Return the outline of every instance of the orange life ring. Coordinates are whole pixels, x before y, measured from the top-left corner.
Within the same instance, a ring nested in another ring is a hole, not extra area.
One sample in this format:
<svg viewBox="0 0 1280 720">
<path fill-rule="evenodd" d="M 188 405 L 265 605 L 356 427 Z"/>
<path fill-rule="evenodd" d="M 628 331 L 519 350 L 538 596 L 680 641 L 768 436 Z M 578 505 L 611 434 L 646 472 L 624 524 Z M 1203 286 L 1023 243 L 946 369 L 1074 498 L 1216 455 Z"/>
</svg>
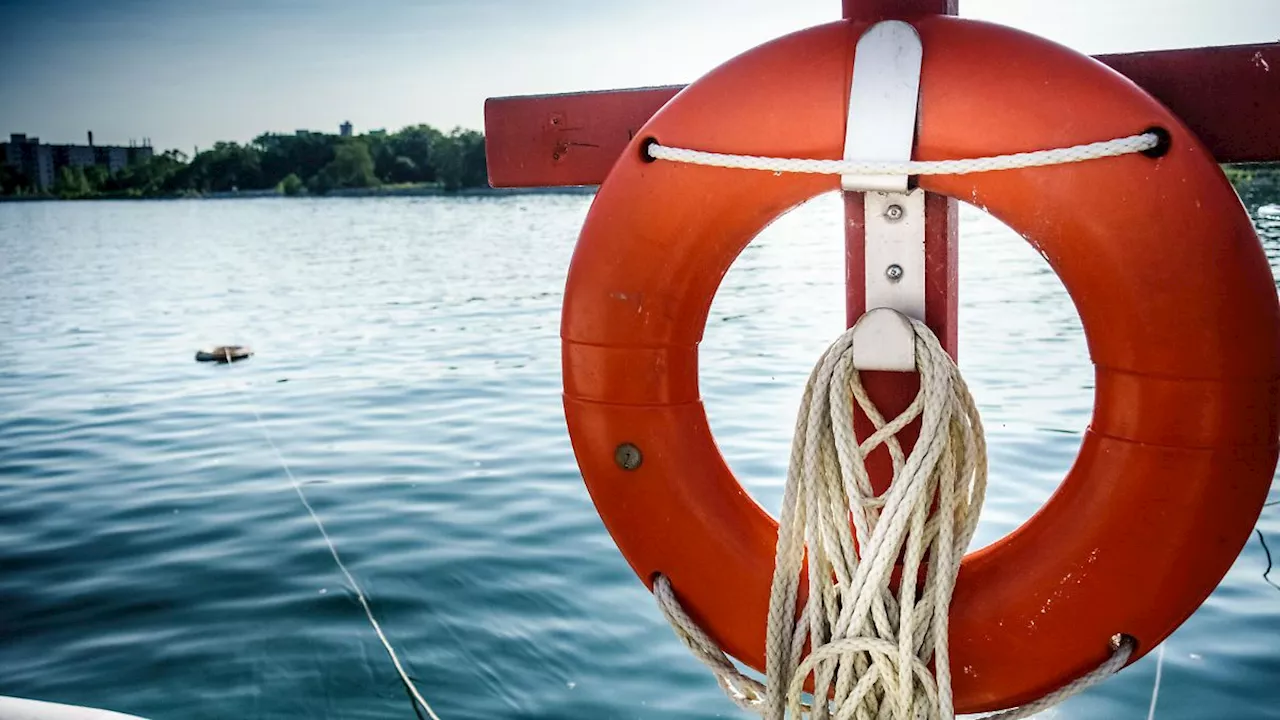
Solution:
<svg viewBox="0 0 1280 720">
<path fill-rule="evenodd" d="M 1139 642 L 1134 659 L 1156 646 L 1203 602 L 1232 564 L 1260 513 L 1276 465 L 1280 402 L 1280 305 L 1264 253 L 1237 196 L 1201 142 L 1161 104 L 1103 64 L 1045 40 L 1001 26 L 932 16 L 914 22 L 924 46 L 916 159 L 977 157 L 1079 144 L 1162 127 L 1172 136 L 1168 151 L 1157 159 L 1137 155 L 1066 165 L 959 176 L 921 177 L 920 187 L 977 205 L 1028 238 L 1062 279 L 1081 316 L 1096 374 L 1095 409 L 1073 469 L 1043 508 L 1012 534 L 964 559 L 951 608 L 951 651 L 956 710 L 968 714 L 1027 702 L 1094 668 L 1108 656 L 1110 636 L 1126 632 Z M 589 491 L 608 530 L 641 580 L 667 575 L 687 610 L 729 654 L 761 670 L 777 525 L 737 483 L 715 446 L 698 391 L 698 347 L 714 293 L 724 273 L 749 240 L 781 213 L 820 193 L 838 190 L 838 178 L 722 169 L 643 160 L 641 147 L 650 138 L 671 145 L 728 153 L 821 158 L 841 157 L 854 46 L 866 25 L 839 21 L 780 38 L 728 62 L 675 96 L 638 134 L 598 191 L 571 262 L 562 316 L 564 403 L 573 447 Z"/>
</svg>

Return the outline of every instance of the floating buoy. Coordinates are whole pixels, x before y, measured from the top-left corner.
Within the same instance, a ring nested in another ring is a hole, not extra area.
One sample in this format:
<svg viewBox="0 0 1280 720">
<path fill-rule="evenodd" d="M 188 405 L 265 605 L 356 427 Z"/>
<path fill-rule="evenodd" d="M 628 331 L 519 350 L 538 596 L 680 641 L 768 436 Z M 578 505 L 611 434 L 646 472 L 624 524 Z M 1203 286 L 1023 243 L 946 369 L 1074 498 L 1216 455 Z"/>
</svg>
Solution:
<svg viewBox="0 0 1280 720">
<path fill-rule="evenodd" d="M 253 355 L 253 351 L 249 347 L 239 346 L 221 346 L 206 350 L 201 350 L 196 353 L 195 359 L 199 362 L 212 362 L 224 364 L 246 359 Z"/>
<path fill-rule="evenodd" d="M 1107 660 L 1112 636 L 1123 633 L 1137 644 L 1129 663 L 1158 646 L 1211 594 L 1246 543 L 1272 482 L 1280 430 L 1280 307 L 1267 259 L 1239 200 L 1205 145 L 1157 100 L 1097 61 L 1028 34 L 990 24 L 929 16 L 913 23 L 925 46 L 914 160 L 970 158 L 1069 146 L 1158 128 L 1167 140 L 1149 152 L 1093 162 L 919 178 L 919 187 L 984 208 L 1028 240 L 1060 277 L 1080 314 L 1096 375 L 1093 415 L 1072 470 L 1043 508 L 1016 531 L 963 559 L 950 608 L 951 675 L 958 713 L 1001 709 L 1040 698 Z M 690 616 L 726 653 L 762 672 L 778 525 L 739 484 L 716 446 L 699 393 L 698 349 L 715 291 L 731 264 L 753 237 L 781 214 L 819 194 L 842 189 L 838 176 L 737 170 L 655 161 L 647 148 L 655 143 L 751 156 L 840 158 L 844 147 L 850 60 L 863 25 L 845 21 L 801 31 L 747 52 L 684 89 L 640 129 L 597 192 L 576 248 L 566 286 L 561 330 L 565 412 L 574 452 L 597 510 L 622 553 L 646 586 L 664 576 Z M 1031 359 L 1011 354 L 1009 373 Z"/>
</svg>

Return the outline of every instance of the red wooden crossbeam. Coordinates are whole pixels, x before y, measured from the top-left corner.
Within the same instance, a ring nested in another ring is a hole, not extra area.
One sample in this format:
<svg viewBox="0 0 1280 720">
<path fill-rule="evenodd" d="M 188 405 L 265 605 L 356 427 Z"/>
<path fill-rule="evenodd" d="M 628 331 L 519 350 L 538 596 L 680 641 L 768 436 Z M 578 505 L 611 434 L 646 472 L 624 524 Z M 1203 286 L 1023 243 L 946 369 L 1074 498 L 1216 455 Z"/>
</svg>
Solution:
<svg viewBox="0 0 1280 720">
<path fill-rule="evenodd" d="M 660 87 L 551 95 L 493 98 L 485 104 L 486 146 L 490 183 L 495 187 L 532 187 L 600 184 L 634 133 L 664 104 L 681 89 L 680 85 Z M 1280 43 L 1102 55 L 1097 58 L 1130 78 L 1179 115 L 1203 141 L 1221 163 L 1280 161 Z"/>
</svg>

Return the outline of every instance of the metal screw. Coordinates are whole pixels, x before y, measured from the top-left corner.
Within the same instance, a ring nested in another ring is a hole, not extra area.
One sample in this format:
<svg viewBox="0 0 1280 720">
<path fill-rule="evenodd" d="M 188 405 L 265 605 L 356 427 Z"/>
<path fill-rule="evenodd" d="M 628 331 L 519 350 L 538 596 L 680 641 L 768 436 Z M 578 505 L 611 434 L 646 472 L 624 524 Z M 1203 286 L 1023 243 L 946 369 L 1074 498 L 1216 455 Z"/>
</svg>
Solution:
<svg viewBox="0 0 1280 720">
<path fill-rule="evenodd" d="M 902 206 L 897 204 L 890 204 L 885 210 L 883 214 L 886 219 L 892 222 L 898 221 L 902 219 L 905 213 L 905 212 Z"/>
<path fill-rule="evenodd" d="M 885 273 L 888 280 L 895 283 L 901 280 L 904 274 L 904 269 L 899 264 L 891 264 L 886 269 Z"/>
<path fill-rule="evenodd" d="M 631 443 L 623 443 L 618 445 L 615 451 L 615 463 L 622 469 L 626 471 L 631 471 L 639 468 L 643 461 L 643 457 L 639 448 L 635 445 Z"/>
</svg>

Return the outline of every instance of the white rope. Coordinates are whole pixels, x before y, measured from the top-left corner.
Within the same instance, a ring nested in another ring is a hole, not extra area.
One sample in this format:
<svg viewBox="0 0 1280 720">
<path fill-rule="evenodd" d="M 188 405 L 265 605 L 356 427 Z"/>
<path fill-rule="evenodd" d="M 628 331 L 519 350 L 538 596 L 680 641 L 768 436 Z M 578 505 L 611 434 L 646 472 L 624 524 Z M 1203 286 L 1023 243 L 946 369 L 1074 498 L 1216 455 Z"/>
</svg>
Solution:
<svg viewBox="0 0 1280 720">
<path fill-rule="evenodd" d="M 921 160 L 892 162 L 881 161 L 784 158 L 716 153 L 650 143 L 645 150 L 652 159 L 716 167 L 764 171 L 840 175 L 953 175 L 1071 163 L 1141 152 L 1157 147 L 1162 140 L 1157 133 L 1148 132 L 1110 140 L 1068 147 L 978 158 L 925 161 Z"/>
<path fill-rule="evenodd" d="M 802 398 L 783 501 L 768 620 L 765 684 L 744 675 L 683 610 L 667 577 L 659 576 L 653 588 L 660 607 L 685 645 L 710 668 L 734 702 L 771 720 L 808 715 L 815 720 L 953 718 L 948 645 L 948 610 L 960 563 L 976 528 L 987 479 L 986 447 L 979 413 L 957 368 L 928 327 L 913 319 L 920 390 L 910 407 L 888 422 L 870 400 L 852 363 L 853 330 L 847 331 L 824 354 L 810 376 Z M 1127 640 L 1118 644 L 1112 657 L 1092 673 L 1031 704 L 990 717 L 1009 720 L 1041 710 L 1116 672 L 1127 660 L 1134 646 Z M 865 460 L 881 444 L 890 452 L 894 480 L 882 497 L 876 497 Z M 904 454 L 895 434 L 919 417 L 921 434 L 909 457 Z M 852 426 L 855 399 L 876 430 L 859 444 Z M 797 609 L 800 577 L 807 550 L 809 595 L 806 607 Z M 808 676 L 813 675 L 813 698 L 831 698 L 807 707 L 802 701 Z M 890 588 L 895 566 L 901 568 L 898 591 Z M 806 641 L 812 650 L 801 660 Z"/>
<path fill-rule="evenodd" d="M 274 440 L 256 407 L 250 402 L 250 408 L 262 433 L 300 500 L 318 529 L 335 563 L 354 593 L 377 637 L 389 656 L 398 675 L 412 699 L 432 720 L 441 720 L 423 697 L 405 670 L 385 633 L 374 615 L 367 597 L 358 583 L 341 558 L 335 544 L 326 529 L 320 517 L 309 502 L 301 486 Z"/>
<path fill-rule="evenodd" d="M 984 716 L 978 720 L 1019 720 L 1033 716 L 1106 679 L 1124 667 L 1136 647 L 1134 640 L 1130 636 L 1121 635 L 1112 638 L 1111 645 L 1113 649 L 1112 655 L 1092 671 L 1051 693 L 1031 703 L 1004 711 Z"/>
</svg>

